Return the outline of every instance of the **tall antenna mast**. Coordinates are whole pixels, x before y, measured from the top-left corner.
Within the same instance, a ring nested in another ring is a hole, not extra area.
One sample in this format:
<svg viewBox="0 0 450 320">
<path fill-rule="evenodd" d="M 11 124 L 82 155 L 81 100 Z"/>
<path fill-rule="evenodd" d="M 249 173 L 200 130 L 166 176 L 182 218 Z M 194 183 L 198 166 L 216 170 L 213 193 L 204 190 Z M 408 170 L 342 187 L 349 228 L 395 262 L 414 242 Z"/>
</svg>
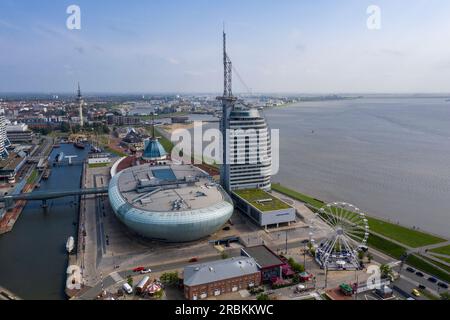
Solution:
<svg viewBox="0 0 450 320">
<path fill-rule="evenodd" d="M 153 139 L 156 140 L 155 127 L 155 112 L 153 112 L 152 115 L 152 131 Z"/>
<path fill-rule="evenodd" d="M 80 84 L 78 81 L 77 101 L 79 104 L 79 108 L 80 126 L 82 127 L 84 126 L 83 111 L 83 98 L 81 93 Z"/>
<path fill-rule="evenodd" d="M 225 29 L 224 27 L 223 34 L 223 52 L 224 74 L 224 92 L 223 96 L 226 97 L 230 98 L 233 96 L 232 91 L 232 63 L 228 56 L 226 48 L 226 36 Z"/>
<path fill-rule="evenodd" d="M 229 150 L 229 135 L 228 129 L 230 128 L 230 124 L 229 120 L 231 112 L 234 107 L 237 98 L 232 95 L 232 63 L 227 53 L 227 42 L 225 30 L 225 26 L 224 25 L 223 34 L 223 54 L 224 76 L 224 89 L 223 96 L 216 98 L 222 102 L 222 117 L 220 127 L 222 135 L 222 163 L 220 169 L 221 183 L 226 191 L 230 191 L 230 175 Z"/>
</svg>

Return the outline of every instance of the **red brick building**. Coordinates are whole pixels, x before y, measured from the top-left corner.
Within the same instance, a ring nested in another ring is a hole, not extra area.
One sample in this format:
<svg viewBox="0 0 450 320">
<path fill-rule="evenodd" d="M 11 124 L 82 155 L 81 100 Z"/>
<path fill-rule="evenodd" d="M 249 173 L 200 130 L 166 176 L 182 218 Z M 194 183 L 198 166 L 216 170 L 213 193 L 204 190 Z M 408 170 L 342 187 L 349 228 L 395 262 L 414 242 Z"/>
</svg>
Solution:
<svg viewBox="0 0 450 320">
<path fill-rule="evenodd" d="M 209 297 L 213 297 L 259 286 L 261 283 L 261 274 L 254 259 L 245 257 L 238 257 L 225 260 L 216 261 L 207 263 L 188 266 L 184 269 L 184 291 L 186 299 L 193 300 L 207 299 Z"/>
</svg>

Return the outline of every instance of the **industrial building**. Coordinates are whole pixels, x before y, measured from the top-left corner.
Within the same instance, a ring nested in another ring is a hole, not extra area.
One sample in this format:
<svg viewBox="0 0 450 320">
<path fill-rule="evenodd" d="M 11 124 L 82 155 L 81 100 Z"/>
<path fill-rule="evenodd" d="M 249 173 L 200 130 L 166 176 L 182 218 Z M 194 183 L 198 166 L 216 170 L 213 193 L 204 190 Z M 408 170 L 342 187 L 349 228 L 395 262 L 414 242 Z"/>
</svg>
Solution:
<svg viewBox="0 0 450 320">
<path fill-rule="evenodd" d="M 192 300 L 206 299 L 210 297 L 216 297 L 224 294 L 236 292 L 257 287 L 261 284 L 261 275 L 256 262 L 253 258 L 243 257 L 235 257 L 235 258 L 188 266 L 184 268 L 184 287 L 185 299 Z"/>
<path fill-rule="evenodd" d="M 146 164 L 128 168 L 114 175 L 109 185 L 109 199 L 116 216 L 129 228 L 141 236 L 158 241 L 169 242 L 189 242 L 204 238 L 218 231 L 231 217 L 234 209 L 231 199 L 221 186 L 215 183 L 207 173 L 191 165 L 178 165 L 156 166 L 152 164 Z"/>
</svg>

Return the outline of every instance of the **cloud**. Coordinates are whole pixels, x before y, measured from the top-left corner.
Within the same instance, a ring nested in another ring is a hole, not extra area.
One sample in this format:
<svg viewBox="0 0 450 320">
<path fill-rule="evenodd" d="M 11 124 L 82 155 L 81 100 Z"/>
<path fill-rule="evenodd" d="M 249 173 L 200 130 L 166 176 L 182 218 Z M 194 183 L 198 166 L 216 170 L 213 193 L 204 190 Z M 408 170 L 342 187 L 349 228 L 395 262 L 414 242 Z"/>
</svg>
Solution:
<svg viewBox="0 0 450 320">
<path fill-rule="evenodd" d="M 166 61 L 171 64 L 174 65 L 179 65 L 181 63 L 178 59 L 172 58 L 167 58 Z"/>
<path fill-rule="evenodd" d="M 22 30 L 17 26 L 5 20 L 1 19 L 0 20 L 0 30 L 4 28 L 5 29 L 13 30 L 18 31 Z"/>
</svg>

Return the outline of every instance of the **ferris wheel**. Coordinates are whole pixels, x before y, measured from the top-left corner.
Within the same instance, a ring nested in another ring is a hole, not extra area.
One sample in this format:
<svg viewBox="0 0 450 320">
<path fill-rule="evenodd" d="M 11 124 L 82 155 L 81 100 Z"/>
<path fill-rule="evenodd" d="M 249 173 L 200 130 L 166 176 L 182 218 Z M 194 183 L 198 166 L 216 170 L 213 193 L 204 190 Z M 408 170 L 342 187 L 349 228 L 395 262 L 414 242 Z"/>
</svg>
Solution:
<svg viewBox="0 0 450 320">
<path fill-rule="evenodd" d="M 367 243 L 369 236 L 369 226 L 366 214 L 354 205 L 342 202 L 334 202 L 324 206 L 316 213 L 313 225 L 317 226 L 321 223 L 326 222 L 326 228 L 322 228 L 325 234 L 324 237 L 316 247 L 316 260 L 322 268 L 330 270 L 352 270 L 360 268 L 359 256 L 359 252 L 367 249 Z"/>
</svg>

